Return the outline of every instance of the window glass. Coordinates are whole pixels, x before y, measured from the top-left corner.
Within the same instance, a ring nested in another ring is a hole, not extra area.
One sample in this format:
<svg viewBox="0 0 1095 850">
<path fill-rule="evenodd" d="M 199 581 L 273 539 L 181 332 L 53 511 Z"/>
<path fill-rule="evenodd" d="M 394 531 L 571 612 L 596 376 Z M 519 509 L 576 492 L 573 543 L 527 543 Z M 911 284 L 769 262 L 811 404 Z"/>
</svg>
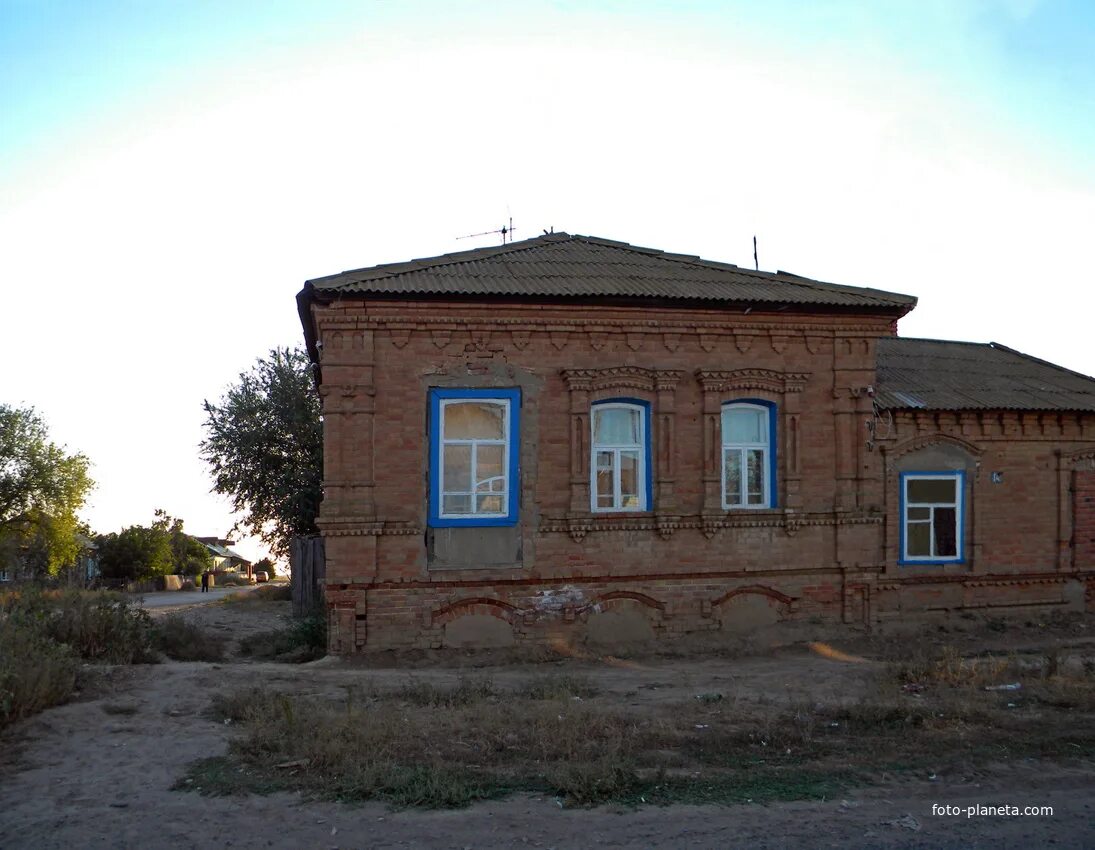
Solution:
<svg viewBox="0 0 1095 850">
<path fill-rule="evenodd" d="M 931 523 L 909 523 L 907 527 L 907 554 L 912 557 L 931 557 Z"/>
<path fill-rule="evenodd" d="M 757 443 L 766 442 L 766 436 L 764 426 L 765 412 L 757 409 L 729 407 L 723 409 L 722 421 L 723 444 L 736 443 Z"/>
<path fill-rule="evenodd" d="M 503 496 L 499 494 L 492 495 L 477 495 L 477 513 L 502 513 L 504 510 Z"/>
<path fill-rule="evenodd" d="M 638 508 L 640 504 L 639 493 L 639 457 L 637 451 L 621 451 L 619 455 L 620 463 L 620 485 L 621 507 L 628 508 Z"/>
<path fill-rule="evenodd" d="M 442 509 L 443 513 L 452 515 L 461 514 L 467 514 L 471 513 L 471 496 L 466 494 L 464 495 L 459 495 L 445 494 L 442 499 L 443 505 Z"/>
<path fill-rule="evenodd" d="M 955 503 L 956 482 L 953 478 L 947 479 L 909 478 L 908 483 L 907 498 L 909 502 L 918 503 Z"/>
<path fill-rule="evenodd" d="M 504 445 L 476 445 L 476 492 L 504 490 L 505 479 L 503 466 L 504 454 Z"/>
<path fill-rule="evenodd" d="M 496 398 L 482 390 L 435 389 L 431 391 L 430 523 L 441 526 L 509 523 L 517 518 L 513 492 L 516 486 L 514 464 L 517 435 L 509 432 L 517 425 L 517 409 L 520 403 L 519 390 L 500 389 Z"/>
<path fill-rule="evenodd" d="M 594 510 L 643 510 L 646 506 L 646 486 L 645 439 L 644 412 L 640 407 L 623 402 L 608 402 L 593 406 L 591 413 L 592 444 L 591 449 L 591 505 Z"/>
<path fill-rule="evenodd" d="M 761 505 L 764 501 L 764 486 L 763 482 L 764 470 L 764 450 L 751 449 L 747 451 L 748 472 L 747 491 L 749 505 Z"/>
<path fill-rule="evenodd" d="M 768 408 L 747 402 L 725 404 L 722 409 L 721 422 L 723 453 L 723 507 L 728 508 L 764 508 L 772 505 L 774 494 L 768 491 L 772 478 L 773 450 L 769 428 L 771 414 Z"/>
<path fill-rule="evenodd" d="M 955 508 L 933 508 L 934 515 L 933 519 L 935 550 L 934 555 L 940 557 L 953 557 L 957 555 L 957 529 L 956 525 L 957 515 Z"/>
<path fill-rule="evenodd" d="M 633 409 L 619 408 L 594 409 L 594 442 L 599 445 L 637 445 L 640 441 L 640 411 Z"/>
<path fill-rule="evenodd" d="M 467 444 L 444 445 L 444 486 L 446 492 L 471 492 L 471 464 L 472 446 Z"/>
<path fill-rule="evenodd" d="M 601 508 L 613 508 L 614 494 L 614 473 L 613 460 L 614 456 L 612 452 L 599 451 L 597 455 L 596 474 L 596 507 Z"/>
<path fill-rule="evenodd" d="M 499 403 L 470 402 L 448 402 L 444 408 L 444 440 L 466 439 L 487 440 L 503 440 L 505 436 L 505 406 Z"/>
<path fill-rule="evenodd" d="M 962 473 L 903 473 L 904 512 L 902 518 L 904 533 L 904 549 L 900 557 L 924 562 L 959 561 L 962 557 Z"/>
<path fill-rule="evenodd" d="M 741 451 L 730 449 L 724 452 L 725 491 L 728 505 L 741 505 L 741 498 L 742 471 L 741 466 Z"/>
</svg>

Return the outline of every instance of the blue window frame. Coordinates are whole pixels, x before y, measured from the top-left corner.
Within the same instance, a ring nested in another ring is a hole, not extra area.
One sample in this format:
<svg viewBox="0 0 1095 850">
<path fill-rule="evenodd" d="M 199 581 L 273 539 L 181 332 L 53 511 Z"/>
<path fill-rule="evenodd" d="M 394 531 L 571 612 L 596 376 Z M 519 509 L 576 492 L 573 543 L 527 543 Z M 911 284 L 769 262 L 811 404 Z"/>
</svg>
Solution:
<svg viewBox="0 0 1095 850">
<path fill-rule="evenodd" d="M 758 399 L 738 399 L 723 404 L 720 424 L 722 439 L 722 505 L 725 510 L 773 508 L 777 506 L 776 455 L 777 444 L 776 421 L 776 404 Z"/>
<path fill-rule="evenodd" d="M 614 398 L 596 402 L 591 408 L 590 479 L 591 512 L 638 512 L 651 510 L 652 501 L 650 423 L 650 404 L 642 400 L 629 398 Z"/>
<path fill-rule="evenodd" d="M 517 523 L 519 486 L 519 415 L 521 398 L 519 389 L 434 389 L 429 391 L 429 526 L 434 527 L 484 526 L 511 526 Z"/>
<path fill-rule="evenodd" d="M 952 470 L 937 472 L 906 472 L 899 475 L 900 530 L 899 535 L 899 563 L 904 565 L 964 563 L 964 512 L 965 472 Z"/>
</svg>

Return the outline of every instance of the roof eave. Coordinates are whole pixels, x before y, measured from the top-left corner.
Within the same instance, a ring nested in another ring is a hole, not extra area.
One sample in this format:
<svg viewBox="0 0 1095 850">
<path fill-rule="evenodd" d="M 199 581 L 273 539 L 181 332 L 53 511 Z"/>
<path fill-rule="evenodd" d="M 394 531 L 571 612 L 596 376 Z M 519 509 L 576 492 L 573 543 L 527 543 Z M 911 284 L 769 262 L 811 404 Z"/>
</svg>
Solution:
<svg viewBox="0 0 1095 850">
<path fill-rule="evenodd" d="M 313 379 L 317 388 L 321 385 L 321 370 L 319 357 L 318 336 L 311 307 L 315 300 L 315 289 L 311 281 L 308 281 L 296 297 L 298 312 L 304 335 L 307 354 L 313 366 Z"/>
<path fill-rule="evenodd" d="M 814 313 L 868 313 L 879 314 L 898 319 L 908 314 L 916 305 L 916 299 L 911 297 L 909 303 L 871 304 L 848 304 L 755 299 L 721 300 L 709 298 L 624 295 L 562 295 L 503 293 L 385 292 L 369 292 L 328 289 L 318 289 L 308 282 L 298 296 L 298 309 L 303 312 L 302 299 L 306 297 L 309 311 L 307 318 L 301 313 L 307 339 L 311 321 L 310 304 L 347 300 L 472 303 L 477 302 L 513 303 L 591 306 L 618 306 L 625 305 L 666 307 L 684 309 L 697 308 L 782 312 L 790 310 Z M 314 339 L 315 329 L 313 323 L 310 328 Z"/>
</svg>

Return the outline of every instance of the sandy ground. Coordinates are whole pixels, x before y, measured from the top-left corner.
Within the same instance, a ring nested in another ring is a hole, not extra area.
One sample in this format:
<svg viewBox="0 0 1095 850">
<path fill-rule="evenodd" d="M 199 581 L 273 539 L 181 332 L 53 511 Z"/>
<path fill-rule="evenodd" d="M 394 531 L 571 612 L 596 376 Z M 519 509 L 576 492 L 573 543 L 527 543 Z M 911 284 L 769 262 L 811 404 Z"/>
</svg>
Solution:
<svg viewBox="0 0 1095 850">
<path fill-rule="evenodd" d="M 415 678 L 452 683 L 469 672 L 448 667 L 374 668 L 326 659 L 300 666 L 232 661 L 221 664 L 179 663 L 112 669 L 94 693 L 14 726 L 0 740 L 0 848 L 162 847 L 307 848 L 423 847 L 901 847 L 920 848 L 1095 847 L 1095 775 L 1090 766 L 1060 767 L 1033 762 L 983 769 L 975 775 L 914 778 L 855 792 L 834 801 L 759 805 L 570 809 L 549 797 L 521 797 L 455 811 L 392 811 L 382 804 L 354 805 L 310 802 L 295 794 L 214 799 L 170 790 L 193 760 L 223 753 L 235 729 L 202 716 L 212 694 L 255 683 L 307 694 L 337 692 L 351 686 L 384 688 Z M 834 661 L 799 647 L 745 658 L 663 659 L 616 663 L 571 661 L 548 665 L 513 665 L 475 670 L 503 685 L 551 670 L 577 672 L 594 679 L 602 690 L 633 706 L 715 690 L 723 693 L 782 696 L 855 694 L 869 679 L 871 666 Z M 190 612 L 211 627 L 235 636 L 272 627 L 286 616 L 286 604 L 271 603 L 255 606 L 212 604 Z M 1052 817 L 933 817 L 932 803 L 966 806 L 972 803 L 1053 806 Z"/>
</svg>

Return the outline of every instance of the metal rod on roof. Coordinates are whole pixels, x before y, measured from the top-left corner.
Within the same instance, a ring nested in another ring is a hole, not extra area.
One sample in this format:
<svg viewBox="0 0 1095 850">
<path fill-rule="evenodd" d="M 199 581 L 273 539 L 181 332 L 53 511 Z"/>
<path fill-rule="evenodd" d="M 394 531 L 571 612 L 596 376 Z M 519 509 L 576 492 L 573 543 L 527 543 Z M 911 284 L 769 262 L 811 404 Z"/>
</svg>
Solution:
<svg viewBox="0 0 1095 850">
<path fill-rule="evenodd" d="M 489 231 L 465 235 L 455 238 L 460 239 L 472 238 L 485 235 L 497 234 L 501 234 L 502 238 L 502 245 L 506 244 L 507 240 L 507 234 L 510 234 L 510 240 L 512 243 L 512 233 L 515 229 L 512 223 L 512 217 L 510 217 L 508 226 L 504 225 L 502 228 Z"/>
<path fill-rule="evenodd" d="M 755 269 L 759 272 L 759 264 L 757 250 L 757 240 L 755 234 L 753 237 L 754 259 L 755 265 Z"/>
</svg>

